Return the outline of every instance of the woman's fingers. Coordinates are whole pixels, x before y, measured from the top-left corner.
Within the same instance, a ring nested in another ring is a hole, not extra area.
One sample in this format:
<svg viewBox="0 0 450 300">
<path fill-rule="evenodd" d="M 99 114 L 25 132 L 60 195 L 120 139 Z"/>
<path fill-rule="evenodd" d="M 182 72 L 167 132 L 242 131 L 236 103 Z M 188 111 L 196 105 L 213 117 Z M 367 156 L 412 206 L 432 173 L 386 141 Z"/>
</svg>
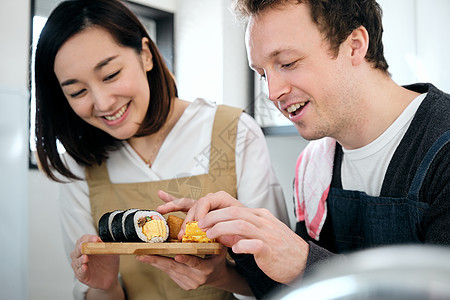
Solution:
<svg viewBox="0 0 450 300">
<path fill-rule="evenodd" d="M 226 260 L 227 248 L 223 246 L 219 254 L 208 255 L 203 258 L 191 255 L 176 255 L 173 259 L 156 255 L 145 255 L 135 257 L 139 261 L 147 263 L 165 272 L 181 287 L 186 290 L 195 289 L 205 284 L 218 281 L 222 279 L 221 276 L 226 268 Z"/>
<path fill-rule="evenodd" d="M 71 265 L 76 277 L 82 282 L 86 279 L 87 276 L 86 272 L 88 269 L 87 265 L 89 261 L 89 259 L 88 255 L 82 255 L 80 251 L 79 252 L 78 247 L 71 253 Z"/>
<path fill-rule="evenodd" d="M 77 242 L 75 248 L 70 254 L 71 260 L 71 265 L 75 275 L 79 281 L 93 288 L 107 289 L 116 283 L 119 269 L 119 255 L 94 255 L 92 256 L 81 253 L 81 245 L 86 242 L 101 242 L 101 240 L 98 236 L 92 235 L 83 235 Z"/>
<path fill-rule="evenodd" d="M 82 255 L 81 252 L 81 245 L 86 242 L 101 242 L 101 240 L 98 236 L 92 235 L 84 235 L 79 239 L 77 240 L 75 248 L 70 254 L 70 255 L 72 262 L 72 266 L 75 271 L 75 268 L 79 268 L 83 265 L 81 264 L 87 263 L 88 257 L 87 255 Z"/>
<path fill-rule="evenodd" d="M 88 277 L 88 257 L 87 255 L 83 255 L 78 259 L 77 264 L 77 266 L 75 272 L 76 276 L 80 282 L 84 282 Z"/>
<path fill-rule="evenodd" d="M 201 263 L 203 259 L 192 255 L 176 255 L 173 259 L 166 257 L 154 255 L 141 255 L 136 257 L 138 261 L 147 263 L 152 265 L 168 273 L 175 274 L 179 274 L 179 275 L 183 274 L 187 275 L 191 273 L 190 269 L 186 268 L 186 266 L 190 268 L 198 268 Z"/>
<path fill-rule="evenodd" d="M 158 197 L 166 203 L 172 201 L 176 199 L 175 197 L 164 191 L 160 190 L 159 190 L 157 194 L 158 194 Z"/>
<path fill-rule="evenodd" d="M 187 198 L 176 198 L 173 196 L 165 192 L 160 190 L 159 192 L 158 190 L 158 195 L 165 203 L 165 204 L 158 206 L 156 210 L 161 214 L 165 214 L 170 212 L 179 211 L 186 212 L 195 204 L 195 200 Z"/>
<path fill-rule="evenodd" d="M 186 290 L 190 290 L 195 289 L 202 285 L 206 282 L 207 275 L 200 270 L 194 269 L 201 264 L 202 259 L 194 256 L 186 255 L 177 255 L 174 259 L 155 255 L 144 255 L 136 257 L 136 260 L 147 263 L 163 271 L 182 288 Z M 177 258 L 180 262 L 176 261 Z M 181 261 L 185 261 L 182 264 Z"/>
</svg>

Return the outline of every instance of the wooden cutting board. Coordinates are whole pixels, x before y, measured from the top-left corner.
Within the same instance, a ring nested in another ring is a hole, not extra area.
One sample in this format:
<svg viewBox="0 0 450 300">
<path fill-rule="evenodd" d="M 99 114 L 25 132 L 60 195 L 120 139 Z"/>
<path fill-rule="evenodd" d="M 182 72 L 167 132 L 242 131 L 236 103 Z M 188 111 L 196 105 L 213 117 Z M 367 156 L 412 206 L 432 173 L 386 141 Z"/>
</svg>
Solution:
<svg viewBox="0 0 450 300">
<path fill-rule="evenodd" d="M 192 243 L 170 242 L 165 242 L 163 243 L 83 243 L 81 246 L 81 250 L 82 254 L 111 254 L 134 255 L 156 254 L 161 255 L 186 254 L 198 255 L 211 254 L 219 254 L 223 246 L 219 243 Z"/>
</svg>

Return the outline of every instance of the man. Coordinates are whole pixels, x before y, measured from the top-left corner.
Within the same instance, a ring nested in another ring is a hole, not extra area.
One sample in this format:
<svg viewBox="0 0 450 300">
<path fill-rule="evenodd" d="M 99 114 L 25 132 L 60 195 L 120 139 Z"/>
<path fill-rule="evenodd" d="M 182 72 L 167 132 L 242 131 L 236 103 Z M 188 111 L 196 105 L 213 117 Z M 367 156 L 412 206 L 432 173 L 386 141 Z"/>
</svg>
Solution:
<svg viewBox="0 0 450 300">
<path fill-rule="evenodd" d="M 298 221 L 295 233 L 265 210 L 246 208 L 225 193 L 216 193 L 203 198 L 189 211 L 186 220 L 197 219 L 201 228 L 207 229 L 208 238 L 216 238 L 237 253 L 254 255 L 235 255 L 238 270 L 247 280 L 256 297 L 261 298 L 282 284 L 289 284 L 308 273 L 316 263 L 338 254 L 377 246 L 409 243 L 450 244 L 450 107 L 450 97 L 430 84 L 418 84 L 405 87 L 398 86 L 390 77 L 387 63 L 383 55 L 381 9 L 375 0 L 363 1 L 354 0 L 304 1 L 275 0 L 271 1 L 237 0 L 236 8 L 246 21 L 246 42 L 249 64 L 267 83 L 270 99 L 293 124 L 304 138 L 312 141 L 300 156 L 297 163 L 295 187 L 296 214 Z"/>
</svg>

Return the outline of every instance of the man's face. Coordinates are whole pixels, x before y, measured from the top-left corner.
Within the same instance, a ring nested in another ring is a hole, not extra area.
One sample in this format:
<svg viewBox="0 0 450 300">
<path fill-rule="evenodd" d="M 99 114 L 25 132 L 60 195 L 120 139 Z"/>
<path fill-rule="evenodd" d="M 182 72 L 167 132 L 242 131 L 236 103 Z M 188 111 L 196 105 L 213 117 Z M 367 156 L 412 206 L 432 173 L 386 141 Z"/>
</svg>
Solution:
<svg viewBox="0 0 450 300">
<path fill-rule="evenodd" d="M 249 21 L 246 33 L 246 46 L 250 67 L 262 76 L 267 84 L 270 99 L 286 117 L 292 121 L 301 135 L 306 139 L 316 139 L 329 136 L 337 139 L 352 130 L 358 125 L 361 107 L 357 100 L 357 95 L 353 88 L 351 54 L 348 47 L 342 47 L 337 57 L 332 56 L 329 46 L 310 17 L 309 7 L 305 4 L 289 4 L 289 5 L 267 10 L 260 15 L 252 17 Z"/>
</svg>

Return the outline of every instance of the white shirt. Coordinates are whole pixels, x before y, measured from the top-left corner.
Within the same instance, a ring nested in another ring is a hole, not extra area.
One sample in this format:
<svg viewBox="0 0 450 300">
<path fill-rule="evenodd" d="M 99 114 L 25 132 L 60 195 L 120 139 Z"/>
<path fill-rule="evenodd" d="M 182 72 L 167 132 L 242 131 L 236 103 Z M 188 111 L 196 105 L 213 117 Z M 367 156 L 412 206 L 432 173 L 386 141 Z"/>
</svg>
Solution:
<svg viewBox="0 0 450 300">
<path fill-rule="evenodd" d="M 150 169 L 128 143 L 124 142 L 124 147 L 109 154 L 109 158 L 106 163 L 109 175 L 112 183 L 126 183 L 156 181 L 170 179 L 182 174 L 199 175 L 208 173 L 209 167 L 209 155 L 212 129 L 217 105 L 202 99 L 197 99 L 188 106 L 179 120 L 165 139 Z M 264 135 L 254 119 L 243 112 L 238 123 L 235 159 L 236 163 L 237 197 L 240 202 L 249 207 L 262 207 L 266 208 L 285 224 L 290 224 L 282 189 L 273 171 Z M 84 179 L 61 185 L 60 201 L 61 205 L 61 219 L 65 249 L 68 256 L 75 247 L 76 241 L 84 234 L 98 234 L 91 213 L 88 184 Z M 69 168 L 75 175 L 85 178 L 84 167 L 79 166 L 69 155 L 65 153 L 64 158 L 67 162 Z M 84 294 L 87 288 L 75 279 L 74 295 L 76 299 L 84 299 Z M 173 160 L 177 156 L 182 156 L 183 160 Z"/>
<path fill-rule="evenodd" d="M 379 196 L 385 175 L 386 171 L 394 153 L 411 123 L 416 111 L 427 94 L 421 94 L 413 100 L 401 114 L 387 130 L 375 140 L 366 146 L 357 149 L 349 150 L 343 149 L 343 159 L 341 171 L 342 187 L 346 190 L 352 190 L 364 192 L 370 196 Z"/>
</svg>

